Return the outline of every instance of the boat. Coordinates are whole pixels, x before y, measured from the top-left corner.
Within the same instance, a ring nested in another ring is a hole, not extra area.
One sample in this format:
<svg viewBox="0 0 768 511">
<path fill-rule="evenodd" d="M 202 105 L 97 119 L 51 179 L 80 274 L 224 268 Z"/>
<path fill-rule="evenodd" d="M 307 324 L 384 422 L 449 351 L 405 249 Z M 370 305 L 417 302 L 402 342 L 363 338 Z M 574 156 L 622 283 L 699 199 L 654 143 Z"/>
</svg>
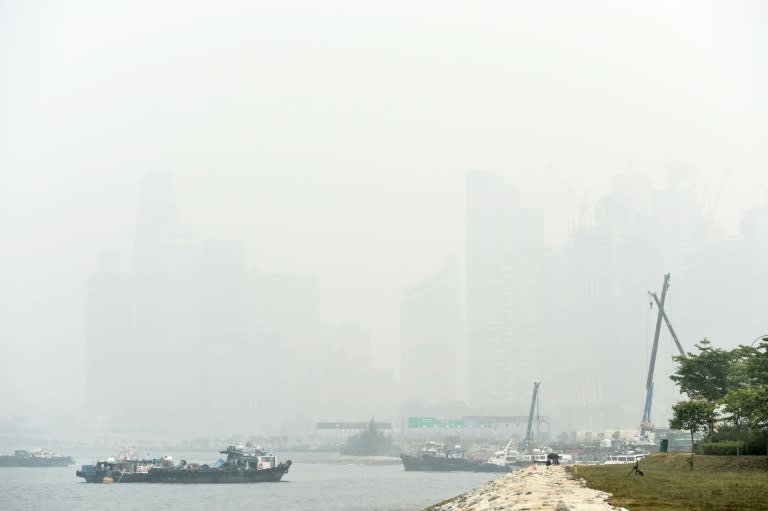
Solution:
<svg viewBox="0 0 768 511">
<path fill-rule="evenodd" d="M 22 450 L 15 450 L 13 455 L 0 455 L 0 467 L 64 467 L 74 464 L 74 459 L 70 456 L 65 456 L 40 449 L 34 451 Z"/>
<path fill-rule="evenodd" d="M 520 453 L 511 447 L 514 440 L 510 439 L 503 449 L 495 452 L 487 461 L 487 463 L 499 466 L 508 467 L 514 467 L 518 465 L 520 461 Z"/>
<path fill-rule="evenodd" d="M 418 455 L 401 454 L 400 457 L 406 471 L 459 471 L 482 472 L 509 472 L 509 467 L 490 463 L 465 457 L 463 449 L 460 445 L 456 445 L 452 448 L 447 448 L 442 442 L 428 441 Z"/>
<path fill-rule="evenodd" d="M 226 460 L 211 467 L 206 465 L 188 464 L 183 460 L 178 466 L 154 468 L 150 469 L 148 476 L 148 482 L 153 483 L 235 483 L 278 482 L 287 473 L 292 463 L 291 459 L 277 464 L 276 458 L 273 454 L 257 447 L 232 445 L 219 453 L 228 455 Z"/>
<path fill-rule="evenodd" d="M 608 459 L 603 464 L 632 464 L 636 463 L 644 458 L 649 454 L 640 452 L 624 452 L 610 455 Z"/>
<path fill-rule="evenodd" d="M 526 434 L 523 440 L 519 445 L 519 451 L 512 448 L 513 438 L 508 441 L 504 448 L 496 452 L 488 459 L 488 463 L 499 466 L 514 467 L 520 467 L 539 463 L 546 464 L 547 460 L 554 464 L 558 464 L 561 460 L 567 462 L 573 461 L 570 455 L 554 453 L 549 447 L 541 448 L 534 448 L 534 439 L 533 430 L 534 416 L 536 409 L 540 382 L 535 381 L 533 390 L 528 418 Z"/>
<path fill-rule="evenodd" d="M 87 482 L 104 483 L 125 483 L 136 482 L 159 483 L 204 484 L 270 482 L 280 481 L 292 464 L 291 459 L 277 464 L 276 458 L 273 454 L 257 447 L 237 445 L 231 445 L 219 453 L 228 455 L 226 460 L 220 460 L 212 465 L 206 464 L 190 463 L 182 459 L 177 465 L 169 455 L 159 459 L 127 459 L 117 460 L 110 458 L 105 461 L 100 461 L 93 465 L 83 465 L 82 469 L 75 474 L 79 477 L 83 477 Z"/>
<path fill-rule="evenodd" d="M 548 460 L 553 464 L 573 464 L 573 456 L 570 454 L 558 453 L 547 447 L 542 448 L 532 449 L 531 451 L 520 454 L 517 463 L 518 465 L 545 464 Z"/>
<path fill-rule="evenodd" d="M 515 450 L 506 448 L 501 450 L 497 451 L 488 459 L 487 463 L 496 465 L 501 466 L 512 467 L 518 465 L 520 460 L 520 454 Z"/>
<path fill-rule="evenodd" d="M 86 465 L 82 465 L 81 470 L 76 471 L 76 476 L 84 478 L 86 482 L 93 483 L 123 483 L 148 482 L 148 478 L 149 472 L 152 468 L 161 467 L 163 463 L 168 463 L 171 458 L 167 457 L 160 459 L 143 459 L 129 458 L 117 459 L 110 457 L 103 461 L 98 461 L 94 464 Z"/>
</svg>

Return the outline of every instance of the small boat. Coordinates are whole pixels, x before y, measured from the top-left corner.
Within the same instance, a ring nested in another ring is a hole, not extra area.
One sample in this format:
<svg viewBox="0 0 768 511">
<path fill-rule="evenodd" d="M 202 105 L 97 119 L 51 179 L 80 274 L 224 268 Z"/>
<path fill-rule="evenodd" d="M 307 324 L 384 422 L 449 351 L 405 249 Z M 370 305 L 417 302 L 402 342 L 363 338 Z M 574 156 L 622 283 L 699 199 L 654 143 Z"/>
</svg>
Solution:
<svg viewBox="0 0 768 511">
<path fill-rule="evenodd" d="M 527 465 L 535 463 L 538 464 L 545 464 L 548 459 L 553 459 L 550 455 L 551 451 L 546 448 L 542 449 L 534 449 L 528 452 L 522 453 L 519 458 L 519 463 L 523 465 Z"/>
<path fill-rule="evenodd" d="M 40 449 L 34 451 L 20 450 L 15 450 L 13 455 L 4 455 L 0 456 L 0 467 L 64 467 L 74 464 L 72 457 L 53 453 Z"/>
<path fill-rule="evenodd" d="M 520 453 L 512 448 L 513 439 L 510 439 L 503 449 L 497 451 L 488 459 L 487 463 L 504 467 L 512 467 L 518 464 L 520 457 Z"/>
<path fill-rule="evenodd" d="M 621 453 L 610 455 L 608 459 L 603 464 L 632 464 L 636 463 L 647 456 L 647 453 L 635 452 L 630 452 L 628 453 Z"/>
<path fill-rule="evenodd" d="M 515 450 L 505 448 L 499 451 L 497 451 L 488 459 L 487 463 L 496 465 L 500 466 L 511 467 L 518 465 L 520 458 L 520 454 Z"/>
</svg>

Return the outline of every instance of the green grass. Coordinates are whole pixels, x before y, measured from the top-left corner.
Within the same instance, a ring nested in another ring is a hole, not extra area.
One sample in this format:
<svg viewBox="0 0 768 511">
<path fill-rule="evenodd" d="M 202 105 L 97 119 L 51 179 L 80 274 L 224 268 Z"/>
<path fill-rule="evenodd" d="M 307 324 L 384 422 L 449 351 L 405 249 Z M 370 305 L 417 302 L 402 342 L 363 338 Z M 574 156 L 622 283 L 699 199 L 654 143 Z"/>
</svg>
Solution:
<svg viewBox="0 0 768 511">
<path fill-rule="evenodd" d="M 612 505 L 624 507 L 632 511 L 687 511 L 704 510 L 708 511 L 729 510 L 768 511 L 768 463 L 766 456 L 716 456 L 696 455 L 693 471 L 689 469 L 688 460 L 690 454 L 671 453 L 667 454 L 658 453 L 640 461 L 639 468 L 645 473 L 642 477 L 631 474 L 632 465 L 582 465 L 568 468 L 576 477 L 586 479 L 588 487 L 611 493 L 609 501 Z"/>
</svg>

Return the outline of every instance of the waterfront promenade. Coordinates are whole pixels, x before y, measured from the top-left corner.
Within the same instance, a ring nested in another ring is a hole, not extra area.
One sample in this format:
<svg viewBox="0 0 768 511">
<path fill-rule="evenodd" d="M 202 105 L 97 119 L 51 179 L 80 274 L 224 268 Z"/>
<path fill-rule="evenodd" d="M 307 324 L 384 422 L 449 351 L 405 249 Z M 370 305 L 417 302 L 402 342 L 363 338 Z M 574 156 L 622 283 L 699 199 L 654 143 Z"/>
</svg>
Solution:
<svg viewBox="0 0 768 511">
<path fill-rule="evenodd" d="M 425 511 L 490 511 L 494 510 L 519 511 L 527 510 L 532 511 L 591 511 L 622 510 L 606 503 L 607 493 L 587 488 L 582 480 L 575 479 L 566 472 L 563 466 L 553 466 L 548 469 L 543 464 L 514 471 L 469 492 L 426 508 Z"/>
</svg>

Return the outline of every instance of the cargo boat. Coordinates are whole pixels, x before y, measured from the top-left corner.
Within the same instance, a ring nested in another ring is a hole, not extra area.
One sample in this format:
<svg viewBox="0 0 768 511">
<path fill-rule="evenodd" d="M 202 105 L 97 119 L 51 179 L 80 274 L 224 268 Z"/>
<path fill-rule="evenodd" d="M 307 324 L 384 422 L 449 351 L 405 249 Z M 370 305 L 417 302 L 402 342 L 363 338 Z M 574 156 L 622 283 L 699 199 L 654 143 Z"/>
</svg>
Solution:
<svg viewBox="0 0 768 511">
<path fill-rule="evenodd" d="M 158 483 L 209 484 L 269 482 L 279 482 L 293 463 L 289 460 L 278 464 L 274 455 L 257 447 L 243 446 L 229 446 L 220 454 L 226 454 L 228 458 L 211 465 L 206 464 L 188 463 L 184 459 L 175 465 L 172 458 L 167 456 L 161 459 L 143 460 L 136 459 L 99 461 L 94 465 L 83 465 L 82 469 L 75 474 L 79 477 L 83 477 L 87 482 L 102 483 L 130 483 L 135 482 Z"/>
<path fill-rule="evenodd" d="M 0 467 L 64 467 L 74 464 L 72 457 L 51 453 L 47 451 L 38 449 L 32 452 L 25 450 L 15 450 L 13 455 L 0 455 Z"/>
</svg>

